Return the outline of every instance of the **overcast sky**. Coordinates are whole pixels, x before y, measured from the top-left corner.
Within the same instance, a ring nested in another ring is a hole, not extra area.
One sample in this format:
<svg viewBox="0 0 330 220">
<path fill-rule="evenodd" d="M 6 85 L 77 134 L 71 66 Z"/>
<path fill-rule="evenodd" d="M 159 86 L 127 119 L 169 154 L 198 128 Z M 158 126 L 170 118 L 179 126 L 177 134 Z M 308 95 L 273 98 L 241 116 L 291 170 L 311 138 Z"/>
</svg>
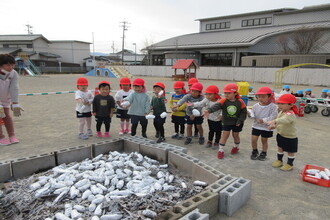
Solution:
<svg viewBox="0 0 330 220">
<path fill-rule="evenodd" d="M 125 48 L 134 51 L 134 42 L 137 46 L 137 53 L 141 49 L 145 47 L 146 42 L 155 43 L 173 37 L 184 34 L 194 33 L 199 31 L 198 27 L 199 23 L 196 19 L 237 14 L 258 11 L 282 8 L 294 8 L 301 9 L 306 6 L 325 4 L 330 3 L 330 0 L 277 0 L 273 1 L 249 0 L 134 0 L 17 0 L 0 0 L 0 14 L 1 18 L 0 29 L 0 34 L 27 34 L 27 29 L 26 24 L 30 24 L 34 34 L 41 34 L 49 40 L 75 40 L 93 42 L 92 37 L 94 31 L 94 39 L 95 51 L 107 53 L 112 52 L 112 45 L 114 41 L 115 52 L 121 50 L 122 34 L 122 27 L 120 27 L 122 21 L 127 21 L 129 24 L 126 33 L 125 44 Z M 91 52 L 93 48 L 91 44 Z"/>
</svg>

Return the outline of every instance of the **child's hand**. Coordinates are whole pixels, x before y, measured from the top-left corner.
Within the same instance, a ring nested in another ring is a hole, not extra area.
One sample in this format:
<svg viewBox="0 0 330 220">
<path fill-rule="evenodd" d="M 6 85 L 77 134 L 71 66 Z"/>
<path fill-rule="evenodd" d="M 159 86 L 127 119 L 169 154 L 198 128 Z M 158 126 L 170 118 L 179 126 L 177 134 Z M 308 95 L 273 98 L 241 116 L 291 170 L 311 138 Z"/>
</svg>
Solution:
<svg viewBox="0 0 330 220">
<path fill-rule="evenodd" d="M 259 124 L 263 124 L 263 122 L 264 124 L 263 119 L 258 119 L 257 122 Z"/>
<path fill-rule="evenodd" d="M 110 118 L 114 117 L 113 116 L 112 112 L 110 115 Z"/>
<path fill-rule="evenodd" d="M 195 118 L 195 116 L 194 115 L 190 115 L 190 120 L 192 120 L 192 122 Z"/>
<path fill-rule="evenodd" d="M 236 124 L 237 127 L 241 126 L 239 125 L 241 124 Z"/>
<path fill-rule="evenodd" d="M 173 112 L 177 112 L 178 110 L 178 106 L 174 106 L 172 109 Z"/>
<path fill-rule="evenodd" d="M 204 114 L 203 112 L 204 118 L 208 118 L 210 113 L 209 112 L 208 110 L 204 110 Z M 221 117 L 222 117 L 222 116 L 221 115 Z"/>
<path fill-rule="evenodd" d="M 95 116 L 96 116 L 96 112 L 93 112 L 92 115 Z"/>
<path fill-rule="evenodd" d="M 276 123 L 274 119 L 273 121 L 271 121 L 267 122 L 268 128 L 270 130 L 274 129 L 275 127 L 276 129 Z"/>
<path fill-rule="evenodd" d="M 222 121 L 222 115 L 220 115 L 219 118 L 220 121 Z"/>
<path fill-rule="evenodd" d="M 191 106 L 193 107 L 194 105 L 194 103 L 190 102 L 186 102 L 186 106 L 192 107 Z"/>
</svg>

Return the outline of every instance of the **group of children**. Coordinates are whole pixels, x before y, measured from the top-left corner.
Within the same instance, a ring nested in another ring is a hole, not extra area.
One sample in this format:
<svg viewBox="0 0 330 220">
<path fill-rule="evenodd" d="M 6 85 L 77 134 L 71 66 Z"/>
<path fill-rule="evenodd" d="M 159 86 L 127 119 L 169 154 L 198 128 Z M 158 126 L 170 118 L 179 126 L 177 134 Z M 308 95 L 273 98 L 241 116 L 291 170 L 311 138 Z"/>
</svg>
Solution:
<svg viewBox="0 0 330 220">
<path fill-rule="evenodd" d="M 284 85 L 280 93 L 281 95 L 284 94 L 291 94 L 295 96 L 296 97 L 314 98 L 316 98 L 317 97 L 313 94 L 312 93 L 312 89 L 310 88 L 308 88 L 304 90 L 297 90 L 295 94 L 291 89 L 290 85 Z M 328 99 L 330 99 L 330 89 L 322 89 L 319 98 Z"/>
</svg>

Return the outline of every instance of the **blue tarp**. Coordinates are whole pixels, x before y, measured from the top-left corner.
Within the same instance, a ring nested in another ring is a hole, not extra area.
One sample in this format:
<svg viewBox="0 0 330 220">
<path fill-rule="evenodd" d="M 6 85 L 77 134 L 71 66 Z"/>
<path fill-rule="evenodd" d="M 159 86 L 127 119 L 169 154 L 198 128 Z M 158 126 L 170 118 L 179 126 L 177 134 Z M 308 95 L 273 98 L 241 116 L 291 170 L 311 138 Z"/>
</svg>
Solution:
<svg viewBox="0 0 330 220">
<path fill-rule="evenodd" d="M 107 76 L 111 78 L 116 78 L 115 74 L 113 74 L 113 73 L 110 69 L 106 68 L 96 68 L 90 71 L 85 74 L 87 76 Z"/>
</svg>

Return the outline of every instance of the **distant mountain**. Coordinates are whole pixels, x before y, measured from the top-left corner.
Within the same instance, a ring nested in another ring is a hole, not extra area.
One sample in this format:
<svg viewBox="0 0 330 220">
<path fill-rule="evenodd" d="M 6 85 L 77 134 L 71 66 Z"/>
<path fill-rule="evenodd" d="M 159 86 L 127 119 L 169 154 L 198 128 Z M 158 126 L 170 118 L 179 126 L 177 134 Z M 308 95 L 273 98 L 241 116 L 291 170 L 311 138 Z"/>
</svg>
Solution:
<svg viewBox="0 0 330 220">
<path fill-rule="evenodd" d="M 109 53 L 108 53 L 94 52 L 96 53 L 91 52 L 90 55 L 93 56 L 109 56 Z"/>
</svg>

